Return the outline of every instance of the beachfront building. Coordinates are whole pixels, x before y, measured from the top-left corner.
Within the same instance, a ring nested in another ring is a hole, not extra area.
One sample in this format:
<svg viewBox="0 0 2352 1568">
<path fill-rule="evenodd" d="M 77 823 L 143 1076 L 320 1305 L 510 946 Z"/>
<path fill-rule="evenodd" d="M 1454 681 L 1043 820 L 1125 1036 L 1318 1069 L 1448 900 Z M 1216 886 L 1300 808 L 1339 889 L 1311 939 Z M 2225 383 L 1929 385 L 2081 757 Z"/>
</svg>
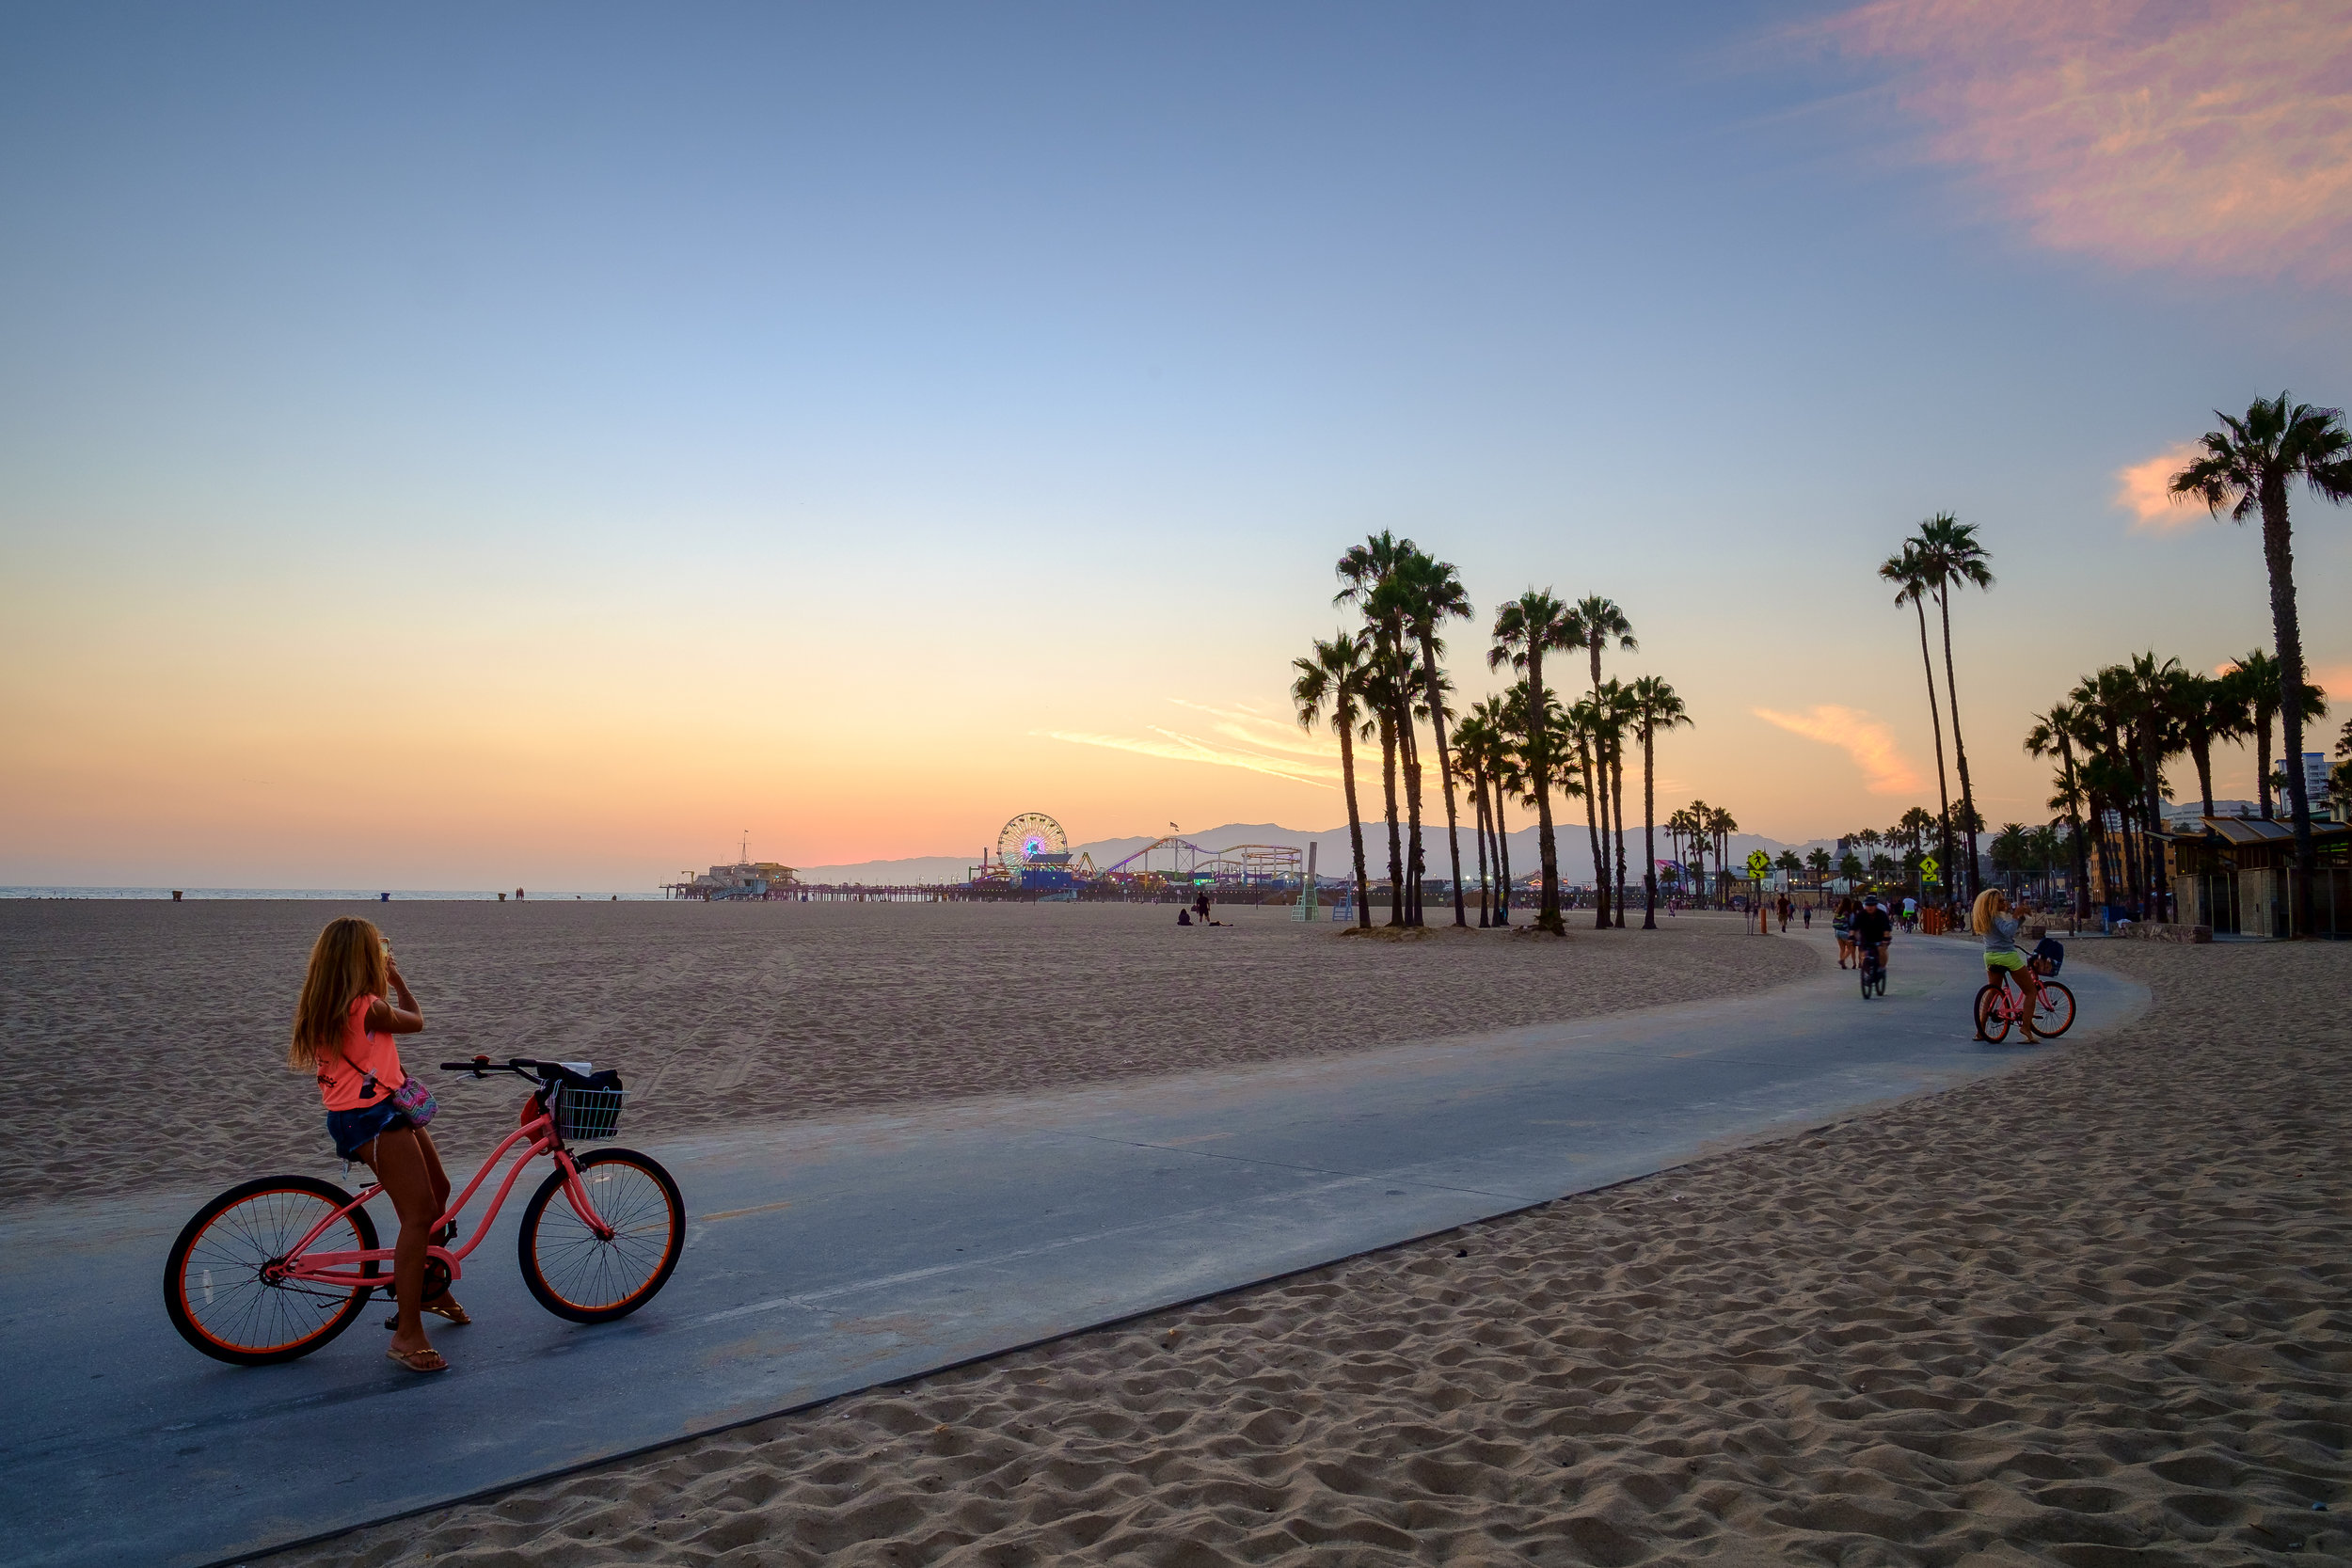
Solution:
<svg viewBox="0 0 2352 1568">
<path fill-rule="evenodd" d="M 2166 862 L 2180 924 L 2209 927 L 2215 933 L 2285 938 L 2298 934 L 2292 929 L 2296 881 L 2294 832 L 2291 823 L 2252 817 L 2201 817 L 2193 830 L 2184 823 L 2165 838 Z M 2352 937 L 2352 823 L 2315 821 L 2312 830 L 2320 869 L 2312 888 L 2312 936 Z"/>
<path fill-rule="evenodd" d="M 753 863 L 746 860 L 732 864 L 714 865 L 706 873 L 665 885 L 663 891 L 672 897 L 707 900 L 790 900 L 798 895 L 798 883 L 794 868 L 776 863 Z"/>
</svg>

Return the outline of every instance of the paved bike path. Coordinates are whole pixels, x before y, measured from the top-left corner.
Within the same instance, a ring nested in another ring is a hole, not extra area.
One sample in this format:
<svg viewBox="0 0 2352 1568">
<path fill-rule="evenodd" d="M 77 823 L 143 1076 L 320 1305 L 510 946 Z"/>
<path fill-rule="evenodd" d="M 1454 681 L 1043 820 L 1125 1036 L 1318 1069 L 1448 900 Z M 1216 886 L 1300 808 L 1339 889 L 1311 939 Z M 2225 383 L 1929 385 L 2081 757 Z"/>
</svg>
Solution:
<svg viewBox="0 0 2352 1568">
<path fill-rule="evenodd" d="M 8 1335 L 0 1562 L 43 1565 L 216 1562 L 516 1482 L 1646 1174 L 1728 1144 L 1818 1124 L 1868 1105 L 2003 1069 L 2034 1053 L 1971 1043 L 1967 1005 L 1982 976 L 1973 944 L 1919 938 L 1898 942 L 1889 996 L 1867 1003 L 1836 964 L 1758 995 L 1242 1069 L 642 1146 L 673 1168 L 694 1217 L 678 1274 L 654 1304 L 620 1323 L 583 1328 L 548 1316 L 528 1296 L 512 1259 L 517 1200 L 471 1259 L 461 1290 L 476 1325 L 436 1330 L 456 1370 L 419 1378 L 382 1359 L 381 1303 L 325 1351 L 288 1366 L 242 1370 L 204 1360 L 176 1338 L 162 1310 L 161 1259 L 199 1195 L 24 1208 L 0 1219 L 0 1331 Z M 2146 1006 L 2140 987 L 2076 964 L 2080 1037 L 2115 1025 Z"/>
</svg>

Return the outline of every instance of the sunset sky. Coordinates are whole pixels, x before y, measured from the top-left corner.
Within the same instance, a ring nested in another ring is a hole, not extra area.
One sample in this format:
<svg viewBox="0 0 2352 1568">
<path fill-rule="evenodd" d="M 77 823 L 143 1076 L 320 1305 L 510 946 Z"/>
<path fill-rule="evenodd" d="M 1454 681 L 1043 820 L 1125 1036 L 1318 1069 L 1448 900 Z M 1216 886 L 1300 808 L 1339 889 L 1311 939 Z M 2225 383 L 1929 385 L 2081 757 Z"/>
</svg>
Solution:
<svg viewBox="0 0 2352 1568">
<path fill-rule="evenodd" d="M 1532 585 L 1617 598 L 1643 641 L 1612 669 L 1671 679 L 1699 722 L 1661 748 L 1661 813 L 1698 794 L 1786 840 L 1886 823 L 1935 792 L 1915 626 L 1872 570 L 1927 514 L 1979 523 L 2000 581 L 1955 608 L 1963 727 L 1987 816 L 2032 820 L 2049 788 L 2018 737 L 2082 672 L 2150 648 L 2205 670 L 2270 640 L 2259 535 L 2163 502 L 2182 446 L 2258 394 L 2352 404 L 2352 5 L 1890 0 L 1875 6 L 456 7 L 15 7 L 0 18 L 0 883 L 634 887 L 752 848 L 799 865 L 977 850 L 1015 811 L 1049 811 L 1079 840 L 1240 819 L 1319 830 L 1343 819 L 1329 741 L 1289 721 L 1288 661 L 1334 626 L 1332 560 L 1370 529 L 1397 529 L 1457 564 L 1481 615 L 1452 637 L 1463 696 L 1492 689 L 1482 656 L 1494 604 Z M 2296 493 L 2297 569 L 2313 676 L 2352 711 L 2352 514 Z M 2252 763 L 2230 752 L 2219 793 L 2250 795 Z"/>
</svg>

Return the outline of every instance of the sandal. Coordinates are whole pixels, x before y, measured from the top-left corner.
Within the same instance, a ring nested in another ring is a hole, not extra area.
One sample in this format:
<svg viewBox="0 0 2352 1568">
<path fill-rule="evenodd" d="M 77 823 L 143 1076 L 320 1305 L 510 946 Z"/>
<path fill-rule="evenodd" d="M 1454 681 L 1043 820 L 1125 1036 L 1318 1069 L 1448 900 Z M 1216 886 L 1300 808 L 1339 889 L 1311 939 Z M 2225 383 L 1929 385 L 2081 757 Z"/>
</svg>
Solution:
<svg viewBox="0 0 2352 1568">
<path fill-rule="evenodd" d="M 427 1373 L 447 1370 L 450 1365 L 437 1350 L 429 1348 L 416 1352 L 403 1352 L 396 1349 L 388 1349 L 386 1357 L 413 1372 Z"/>
<path fill-rule="evenodd" d="M 423 1302 L 420 1308 L 421 1312 L 435 1315 L 455 1325 L 470 1325 L 471 1318 L 451 1295 L 445 1294 Z"/>
</svg>

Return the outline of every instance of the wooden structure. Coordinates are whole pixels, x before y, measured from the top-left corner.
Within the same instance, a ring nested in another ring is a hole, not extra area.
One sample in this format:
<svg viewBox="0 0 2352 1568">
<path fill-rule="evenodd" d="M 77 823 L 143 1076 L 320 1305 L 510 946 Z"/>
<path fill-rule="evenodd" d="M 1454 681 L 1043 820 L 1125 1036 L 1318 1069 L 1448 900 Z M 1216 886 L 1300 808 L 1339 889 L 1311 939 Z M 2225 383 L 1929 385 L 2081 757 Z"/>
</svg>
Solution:
<svg viewBox="0 0 2352 1568">
<path fill-rule="evenodd" d="M 2167 867 L 2177 902 L 2177 923 L 2209 927 L 2215 933 L 2285 938 L 2298 934 L 2293 928 L 2296 847 L 2291 823 L 2256 818 L 2203 817 L 2199 832 L 2178 831 L 2165 837 Z M 2319 869 L 2312 889 L 2312 927 L 2309 935 L 2352 939 L 2352 823 L 2314 822 L 2312 829 Z"/>
</svg>

